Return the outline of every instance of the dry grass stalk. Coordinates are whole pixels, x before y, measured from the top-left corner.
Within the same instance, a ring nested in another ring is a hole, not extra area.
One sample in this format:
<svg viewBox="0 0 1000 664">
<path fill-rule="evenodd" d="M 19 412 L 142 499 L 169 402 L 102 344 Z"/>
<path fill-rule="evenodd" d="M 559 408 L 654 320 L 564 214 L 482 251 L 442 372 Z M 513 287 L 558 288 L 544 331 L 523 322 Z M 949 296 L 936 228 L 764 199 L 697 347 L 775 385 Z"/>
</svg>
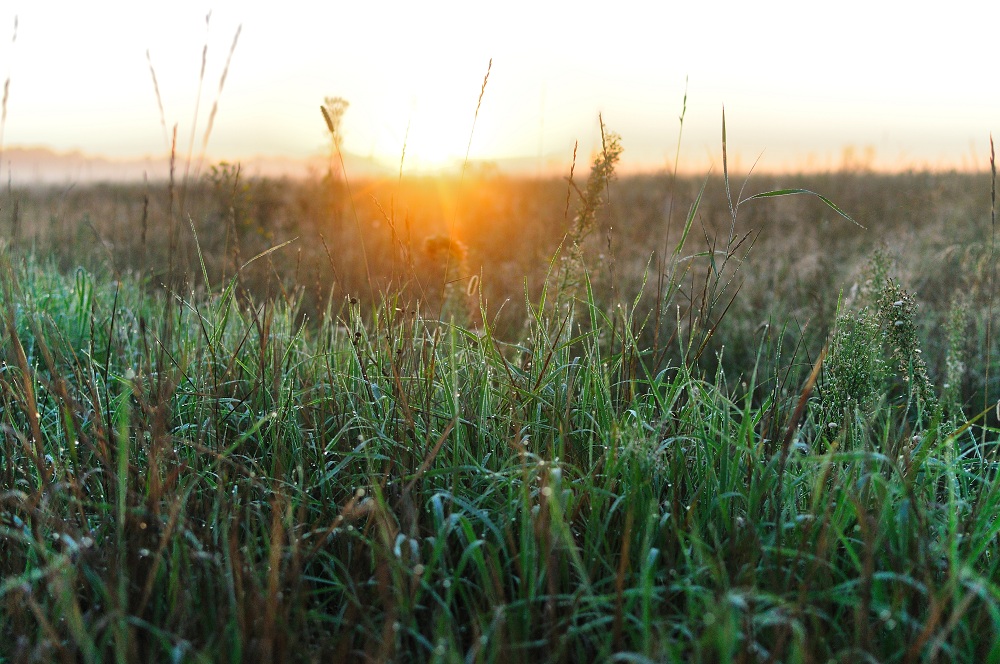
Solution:
<svg viewBox="0 0 1000 664">
<path fill-rule="evenodd" d="M 221 97 L 235 50 L 242 30 L 242 23 L 237 28 L 221 75 L 216 97 L 214 100 L 208 119 L 202 141 L 201 150 L 198 165 L 195 172 L 195 178 L 200 172 L 205 157 L 210 136 L 214 127 L 214 123 Z"/>
<path fill-rule="evenodd" d="M 5 129 L 8 111 L 8 106 L 11 77 L 9 70 L 4 85 L 2 100 L 2 110 L 0 110 L 0 163 L 2 161 L 4 138 Z M 15 15 L 14 21 L 13 34 L 11 43 L 16 44 L 18 25 L 18 17 Z"/>
<path fill-rule="evenodd" d="M 154 66 L 152 62 L 150 51 L 147 48 L 146 57 L 151 76 L 159 112 L 160 119 L 163 132 L 164 143 L 165 149 L 169 150 L 171 145 L 165 115 L 162 99 Z"/>
<path fill-rule="evenodd" d="M 988 303 L 988 311 L 986 323 L 984 390 L 984 410 L 988 409 L 991 404 L 989 391 L 992 354 L 992 331 L 996 277 L 996 263 L 995 256 L 996 234 L 996 166 L 994 142 L 991 133 L 990 140 L 991 194 L 991 226 L 990 245 Z M 986 441 L 987 428 L 985 425 L 981 432 L 981 444 L 985 447 Z M 1000 413 L 1000 398 L 997 402 L 998 413 Z"/>
</svg>

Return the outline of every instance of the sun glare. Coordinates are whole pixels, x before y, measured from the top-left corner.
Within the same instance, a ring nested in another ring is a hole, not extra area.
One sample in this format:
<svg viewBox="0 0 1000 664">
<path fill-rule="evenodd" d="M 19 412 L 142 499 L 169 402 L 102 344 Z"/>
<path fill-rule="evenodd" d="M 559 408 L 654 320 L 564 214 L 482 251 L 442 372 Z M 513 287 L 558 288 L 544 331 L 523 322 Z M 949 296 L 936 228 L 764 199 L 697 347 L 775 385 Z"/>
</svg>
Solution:
<svg viewBox="0 0 1000 664">
<path fill-rule="evenodd" d="M 458 127 L 442 119 L 423 116 L 410 123 L 405 147 L 406 152 L 403 158 L 403 170 L 428 171 L 442 171 L 454 166 L 464 157 Z M 398 148 L 401 154 L 402 146 Z"/>
<path fill-rule="evenodd" d="M 377 149 L 380 160 L 399 166 L 401 158 L 404 173 L 415 173 L 442 172 L 457 166 L 463 159 L 468 138 L 471 120 L 462 126 L 458 119 L 442 112 L 416 109 L 407 117 L 398 117 L 391 123 L 397 126 L 386 132 Z"/>
<path fill-rule="evenodd" d="M 398 169 L 401 157 L 404 174 L 425 174 L 453 172 L 461 167 L 468 149 L 470 159 L 481 158 L 476 145 L 487 143 L 486 126 L 478 125 L 472 133 L 476 107 L 475 91 L 449 80 L 425 86 L 409 100 L 387 98 L 379 108 L 371 110 L 381 117 L 381 129 L 373 147 L 374 156 L 383 163 Z M 470 135 L 473 140 L 469 147 Z"/>
</svg>

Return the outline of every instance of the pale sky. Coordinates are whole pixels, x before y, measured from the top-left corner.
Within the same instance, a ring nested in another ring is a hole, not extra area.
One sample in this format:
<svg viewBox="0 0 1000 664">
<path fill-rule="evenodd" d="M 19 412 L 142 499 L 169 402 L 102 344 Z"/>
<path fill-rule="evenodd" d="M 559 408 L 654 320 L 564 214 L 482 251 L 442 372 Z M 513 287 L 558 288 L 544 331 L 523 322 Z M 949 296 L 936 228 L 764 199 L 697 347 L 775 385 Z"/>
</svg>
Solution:
<svg viewBox="0 0 1000 664">
<path fill-rule="evenodd" d="M 265 2 L 222 0 L 206 2 L 0 0 L 0 79 L 11 78 L 3 146 L 43 146 L 118 157 L 162 155 L 167 149 L 146 55 L 148 48 L 158 80 L 168 126 L 177 123 L 180 149 L 187 149 L 195 110 L 203 44 L 209 45 L 194 148 L 197 152 L 237 26 L 243 26 L 222 93 L 208 150 L 211 158 L 239 159 L 261 154 L 300 157 L 324 153 L 325 130 L 318 108 L 324 96 L 342 96 L 351 103 L 343 122 L 346 150 L 397 166 L 409 125 L 405 168 L 412 170 L 464 156 L 487 63 L 494 61 L 471 143 L 472 159 L 524 158 L 530 163 L 569 163 L 575 139 L 585 160 L 599 143 L 598 114 L 623 138 L 625 165 L 651 167 L 672 164 L 687 79 L 687 107 L 680 157 L 690 168 L 720 162 L 721 116 L 725 105 L 730 155 L 745 169 L 760 155 L 762 169 L 840 167 L 845 149 L 874 155 L 875 167 L 987 167 L 990 131 L 1000 132 L 1000 2 L 911 3 L 850 0 L 839 2 L 589 2 L 503 1 Z M 19 17 L 16 42 L 12 42 L 15 15 Z"/>
</svg>

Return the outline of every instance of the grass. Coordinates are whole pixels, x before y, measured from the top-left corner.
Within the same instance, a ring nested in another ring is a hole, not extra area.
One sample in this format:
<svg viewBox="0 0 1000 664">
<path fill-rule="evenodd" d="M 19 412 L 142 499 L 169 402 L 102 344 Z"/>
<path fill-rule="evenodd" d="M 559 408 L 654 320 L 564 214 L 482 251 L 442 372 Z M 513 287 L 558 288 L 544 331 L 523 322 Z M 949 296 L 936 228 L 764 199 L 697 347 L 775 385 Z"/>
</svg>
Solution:
<svg viewBox="0 0 1000 664">
<path fill-rule="evenodd" d="M 0 661 L 681 661 L 992 661 L 1000 656 L 996 388 L 990 380 L 993 251 L 975 225 L 956 230 L 954 217 L 975 218 L 971 176 L 845 174 L 734 197 L 724 153 L 722 178 L 612 181 L 621 139 L 601 126 L 605 144 L 585 184 L 511 180 L 467 173 L 456 183 L 352 183 L 355 196 L 335 177 L 294 187 L 243 179 L 238 167 L 220 165 L 184 193 L 191 233 L 175 235 L 174 188 L 18 194 L 17 232 L 0 253 L 4 363 L 0 372 Z M 662 210 L 667 185 L 689 212 L 651 258 L 644 235 Z M 887 181 L 913 208 L 885 216 Z M 913 233 L 906 213 L 936 214 Z M 864 232 L 842 217 L 834 201 L 873 230 Z M 502 236 L 497 219 L 528 218 Z M 947 320 L 946 339 L 927 332 Z M 828 198 L 786 196 L 815 190 Z"/>
</svg>

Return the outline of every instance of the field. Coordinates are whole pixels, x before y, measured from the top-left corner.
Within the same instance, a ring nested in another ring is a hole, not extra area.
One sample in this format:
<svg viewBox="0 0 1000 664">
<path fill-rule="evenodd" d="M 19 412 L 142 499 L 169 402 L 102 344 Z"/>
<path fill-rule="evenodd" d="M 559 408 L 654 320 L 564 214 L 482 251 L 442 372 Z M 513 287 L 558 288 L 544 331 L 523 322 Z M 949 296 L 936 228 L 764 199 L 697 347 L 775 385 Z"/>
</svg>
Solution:
<svg viewBox="0 0 1000 664">
<path fill-rule="evenodd" d="M 614 176 L 616 137 L 568 180 L 515 178 L 478 168 L 456 178 L 355 182 L 333 173 L 307 182 L 246 180 L 235 165 L 220 164 L 192 183 L 7 190 L 0 198 L 2 314 L 0 415 L 0 662 L 505 661 L 992 661 L 1000 657 L 1000 533 L 997 451 L 1000 357 L 995 326 L 994 175 L 946 173 L 735 174 Z"/>
</svg>

